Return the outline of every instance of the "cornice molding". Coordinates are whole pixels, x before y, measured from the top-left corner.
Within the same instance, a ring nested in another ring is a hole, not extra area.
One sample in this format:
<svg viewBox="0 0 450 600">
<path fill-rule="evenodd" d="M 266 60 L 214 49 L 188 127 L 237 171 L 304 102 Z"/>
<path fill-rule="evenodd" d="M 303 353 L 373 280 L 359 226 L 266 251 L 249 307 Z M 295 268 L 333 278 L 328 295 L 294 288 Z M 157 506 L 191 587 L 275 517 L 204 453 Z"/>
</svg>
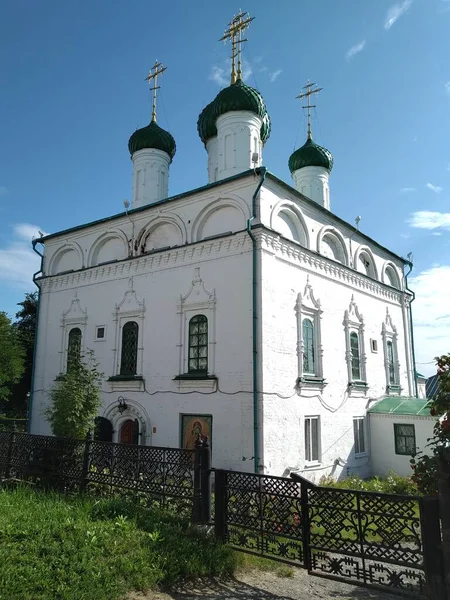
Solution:
<svg viewBox="0 0 450 600">
<path fill-rule="evenodd" d="M 45 277 L 37 281 L 43 293 L 47 292 L 114 280 L 152 272 L 156 272 L 185 265 L 196 264 L 207 261 L 251 251 L 251 240 L 246 232 L 240 232 L 231 236 L 198 242 L 193 244 L 173 248 L 105 265 L 101 265 L 65 274 Z"/>
<path fill-rule="evenodd" d="M 278 259 L 299 267 L 305 267 L 313 273 L 317 272 L 328 278 L 339 281 L 350 286 L 383 298 L 392 302 L 400 303 L 405 296 L 403 292 L 394 290 L 357 272 L 350 268 L 297 245 L 282 238 L 278 235 L 267 230 L 258 229 L 254 232 L 258 245 L 262 250 L 271 254 Z"/>
</svg>

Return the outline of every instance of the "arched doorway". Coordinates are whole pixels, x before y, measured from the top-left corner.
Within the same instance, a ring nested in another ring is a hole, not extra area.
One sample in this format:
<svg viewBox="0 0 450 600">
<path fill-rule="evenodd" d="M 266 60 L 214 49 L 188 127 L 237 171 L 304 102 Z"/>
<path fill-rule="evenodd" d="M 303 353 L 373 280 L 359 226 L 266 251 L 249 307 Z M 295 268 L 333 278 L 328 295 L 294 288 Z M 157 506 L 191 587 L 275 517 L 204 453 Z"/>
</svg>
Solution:
<svg viewBox="0 0 450 600">
<path fill-rule="evenodd" d="M 128 419 L 122 423 L 119 433 L 119 443 L 130 444 L 139 444 L 139 423 L 138 419 Z"/>
</svg>

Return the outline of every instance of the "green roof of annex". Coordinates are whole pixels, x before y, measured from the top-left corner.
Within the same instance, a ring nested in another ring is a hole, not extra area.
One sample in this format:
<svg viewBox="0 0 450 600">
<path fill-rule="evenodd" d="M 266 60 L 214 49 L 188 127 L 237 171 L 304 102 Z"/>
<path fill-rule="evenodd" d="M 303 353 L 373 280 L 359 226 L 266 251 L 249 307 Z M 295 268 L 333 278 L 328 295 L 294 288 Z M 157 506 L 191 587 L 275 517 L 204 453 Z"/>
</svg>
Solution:
<svg viewBox="0 0 450 600">
<path fill-rule="evenodd" d="M 422 416 L 431 417 L 429 405 L 429 400 L 412 397 L 386 397 L 378 402 L 368 410 L 368 413 L 373 414 L 388 414 L 399 415 Z"/>
</svg>

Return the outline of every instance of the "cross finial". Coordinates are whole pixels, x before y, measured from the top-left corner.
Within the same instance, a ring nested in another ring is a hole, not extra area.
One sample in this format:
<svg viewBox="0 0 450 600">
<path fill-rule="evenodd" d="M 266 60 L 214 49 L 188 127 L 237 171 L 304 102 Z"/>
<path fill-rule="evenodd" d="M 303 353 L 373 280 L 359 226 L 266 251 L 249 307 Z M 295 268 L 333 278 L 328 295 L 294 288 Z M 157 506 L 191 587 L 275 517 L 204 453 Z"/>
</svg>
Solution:
<svg viewBox="0 0 450 600">
<path fill-rule="evenodd" d="M 158 76 L 162 74 L 166 69 L 162 64 L 155 60 L 154 64 L 145 80 L 149 82 L 149 83 L 153 82 L 153 87 L 150 87 L 150 90 L 153 91 L 152 119 L 152 122 L 156 122 L 156 106 L 157 90 L 161 88 L 157 84 L 157 80 Z"/>
<path fill-rule="evenodd" d="M 308 81 L 307 85 L 302 88 L 307 91 L 300 93 L 296 98 L 300 100 L 307 97 L 307 105 L 301 107 L 307 110 L 308 128 L 308 139 L 312 139 L 311 126 L 311 108 L 315 108 L 317 105 L 311 105 L 310 100 L 313 95 L 318 93 L 324 88 L 318 88 L 312 89 L 315 84 Z"/>
<path fill-rule="evenodd" d="M 231 42 L 232 51 L 231 58 L 231 84 L 234 84 L 238 80 L 242 79 L 242 70 L 241 51 L 242 43 L 248 40 L 242 38 L 242 34 L 249 26 L 254 17 L 250 17 L 248 12 L 243 12 L 239 9 L 239 13 L 232 19 L 220 40 L 225 42 L 229 39 Z M 237 71 L 236 68 L 236 58 L 237 60 Z"/>
</svg>

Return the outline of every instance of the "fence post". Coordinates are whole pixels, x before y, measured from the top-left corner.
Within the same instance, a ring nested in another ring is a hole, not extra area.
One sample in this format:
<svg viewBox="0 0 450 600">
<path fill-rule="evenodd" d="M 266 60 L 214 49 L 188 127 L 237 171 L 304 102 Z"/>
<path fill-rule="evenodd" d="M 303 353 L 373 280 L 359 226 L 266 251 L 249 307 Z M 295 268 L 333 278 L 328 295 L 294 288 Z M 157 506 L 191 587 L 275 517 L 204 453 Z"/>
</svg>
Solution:
<svg viewBox="0 0 450 600">
<path fill-rule="evenodd" d="M 193 508 L 193 523 L 196 524 L 201 522 L 202 511 L 201 500 L 201 470 L 202 448 L 202 442 L 199 435 L 195 443 L 194 458 L 194 485 Z"/>
<path fill-rule="evenodd" d="M 419 500 L 424 566 L 426 578 L 426 587 L 427 597 L 431 600 L 447 600 L 445 585 L 444 567 L 442 551 L 439 516 L 439 502 L 437 497 L 424 497 Z"/>
<path fill-rule="evenodd" d="M 89 430 L 86 436 L 83 458 L 82 475 L 80 485 L 80 492 L 83 493 L 86 489 L 88 482 L 88 476 L 90 468 L 93 438 L 93 434 L 91 430 Z"/>
<path fill-rule="evenodd" d="M 12 453 L 13 449 L 16 439 L 16 428 L 14 420 L 12 430 L 10 434 L 10 437 L 8 446 L 7 459 L 5 467 L 5 478 L 8 479 L 11 477 L 12 461 Z"/>
<path fill-rule="evenodd" d="M 309 507 L 308 486 L 306 482 L 302 480 L 301 485 L 301 519 L 303 550 L 305 568 L 310 572 L 311 570 L 311 563 L 310 542 L 309 544 L 310 536 Z"/>
<path fill-rule="evenodd" d="M 447 597 L 450 600 L 450 462 L 447 457 L 441 455 L 438 459 L 438 494 L 439 512 L 442 530 L 442 553 L 443 567 L 445 576 Z"/>
<path fill-rule="evenodd" d="M 215 514 L 214 518 L 215 526 L 215 536 L 223 542 L 226 542 L 227 524 L 226 487 L 226 472 L 222 470 L 215 470 Z"/>
<path fill-rule="evenodd" d="M 211 449 L 209 443 L 208 437 L 204 437 L 202 446 L 201 455 L 201 521 L 206 524 L 211 521 Z"/>
</svg>

